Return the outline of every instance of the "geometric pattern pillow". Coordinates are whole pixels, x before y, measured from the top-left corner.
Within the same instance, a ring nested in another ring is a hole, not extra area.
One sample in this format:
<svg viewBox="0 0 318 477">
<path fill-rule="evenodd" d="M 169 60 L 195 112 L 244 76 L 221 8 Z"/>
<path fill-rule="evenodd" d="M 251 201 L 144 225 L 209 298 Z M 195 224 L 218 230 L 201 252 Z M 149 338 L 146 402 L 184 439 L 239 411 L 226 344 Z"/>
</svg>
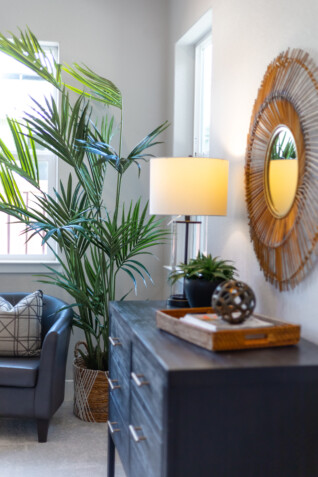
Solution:
<svg viewBox="0 0 318 477">
<path fill-rule="evenodd" d="M 0 296 L 0 356 L 39 356 L 41 351 L 41 326 L 43 303 L 43 292 L 39 290 L 25 297 L 18 303 L 14 306 Z"/>
</svg>

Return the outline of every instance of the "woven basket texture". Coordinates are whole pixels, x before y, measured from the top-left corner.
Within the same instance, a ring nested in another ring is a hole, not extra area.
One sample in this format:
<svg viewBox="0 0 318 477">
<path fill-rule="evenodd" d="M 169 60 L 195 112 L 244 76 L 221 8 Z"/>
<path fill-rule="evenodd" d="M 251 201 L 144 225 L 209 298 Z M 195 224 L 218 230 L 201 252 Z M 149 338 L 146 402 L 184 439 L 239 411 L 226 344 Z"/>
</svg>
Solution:
<svg viewBox="0 0 318 477">
<path fill-rule="evenodd" d="M 82 357 L 78 356 L 78 347 L 81 342 L 76 344 L 74 353 L 75 357 L 73 364 L 74 380 L 74 414 L 82 420 L 89 422 L 107 422 L 108 418 L 108 390 L 107 371 L 94 370 L 88 369 L 84 366 Z"/>
</svg>

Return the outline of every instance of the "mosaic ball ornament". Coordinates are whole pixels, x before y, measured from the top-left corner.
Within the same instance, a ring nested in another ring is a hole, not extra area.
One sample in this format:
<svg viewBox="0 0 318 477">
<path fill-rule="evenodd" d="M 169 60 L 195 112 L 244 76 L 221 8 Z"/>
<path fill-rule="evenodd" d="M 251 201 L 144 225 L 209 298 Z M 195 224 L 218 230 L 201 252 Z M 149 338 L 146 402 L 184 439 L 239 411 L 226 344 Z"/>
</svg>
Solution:
<svg viewBox="0 0 318 477">
<path fill-rule="evenodd" d="M 217 286 L 212 296 L 212 305 L 217 315 L 220 315 L 223 319 L 232 324 L 238 324 L 243 322 L 252 314 L 256 304 L 256 299 L 253 291 L 248 285 L 240 281 L 232 280 L 223 282 Z"/>
</svg>

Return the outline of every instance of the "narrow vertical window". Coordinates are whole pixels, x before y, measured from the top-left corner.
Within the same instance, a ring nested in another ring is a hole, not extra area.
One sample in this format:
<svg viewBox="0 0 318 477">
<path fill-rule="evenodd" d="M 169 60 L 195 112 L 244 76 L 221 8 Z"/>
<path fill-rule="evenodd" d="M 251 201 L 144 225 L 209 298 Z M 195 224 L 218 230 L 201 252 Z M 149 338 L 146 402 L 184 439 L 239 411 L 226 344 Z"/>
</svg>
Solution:
<svg viewBox="0 0 318 477">
<path fill-rule="evenodd" d="M 195 62 L 194 101 L 194 124 L 193 147 L 193 155 L 200 157 L 209 157 L 210 153 L 210 138 L 211 116 L 211 98 L 212 76 L 212 36 L 210 32 L 195 44 Z M 203 254 L 207 252 L 207 217 L 196 217 L 201 223 L 201 227 L 196 229 L 197 236 L 193 240 L 194 251 L 192 252 L 195 257 L 200 250 Z"/>
<path fill-rule="evenodd" d="M 175 55 L 175 63 L 174 114 L 173 156 L 184 157 L 189 155 L 209 157 L 211 153 L 210 134 L 211 125 L 212 75 L 212 10 L 210 9 L 176 42 Z M 200 250 L 203 254 L 207 252 L 207 217 L 199 217 L 191 216 L 191 220 L 201 222 L 200 226 L 194 223 L 189 232 L 189 258 L 195 257 Z M 175 243 L 175 248 L 172 252 L 171 262 L 175 265 L 183 261 L 184 227 L 180 227 L 173 235 L 181 246 Z"/>
<path fill-rule="evenodd" d="M 210 135 L 211 113 L 211 90 L 212 68 L 212 37 L 210 33 L 195 45 L 195 82 L 194 105 L 194 131 L 193 152 L 195 156 L 208 157 L 210 152 Z"/>
</svg>

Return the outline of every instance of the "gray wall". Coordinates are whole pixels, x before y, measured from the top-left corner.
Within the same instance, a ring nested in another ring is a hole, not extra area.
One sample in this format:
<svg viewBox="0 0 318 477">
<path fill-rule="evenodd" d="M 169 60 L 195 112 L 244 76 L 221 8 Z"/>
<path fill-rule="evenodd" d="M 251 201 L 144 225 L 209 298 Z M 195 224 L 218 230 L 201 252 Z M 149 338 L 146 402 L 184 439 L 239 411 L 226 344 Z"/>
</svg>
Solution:
<svg viewBox="0 0 318 477">
<path fill-rule="evenodd" d="M 246 208 L 244 194 L 244 167 L 246 143 L 252 109 L 260 84 L 268 64 L 281 52 L 289 47 L 306 49 L 318 65 L 318 4 L 316 0 L 305 0 L 301 3 L 297 0 L 170 0 L 169 71 L 169 96 L 173 99 L 174 59 L 175 44 L 208 9 L 212 9 L 213 63 L 212 96 L 211 156 L 228 159 L 230 163 L 228 214 L 226 218 L 217 217 L 209 219 L 209 251 L 224 258 L 235 260 L 241 279 L 250 284 L 256 292 L 257 302 L 257 310 L 262 313 L 289 321 L 301 324 L 303 336 L 318 343 L 318 318 L 316 309 L 318 274 L 317 264 L 304 281 L 293 290 L 281 293 L 266 282 L 257 262 L 249 236 Z"/>
</svg>

